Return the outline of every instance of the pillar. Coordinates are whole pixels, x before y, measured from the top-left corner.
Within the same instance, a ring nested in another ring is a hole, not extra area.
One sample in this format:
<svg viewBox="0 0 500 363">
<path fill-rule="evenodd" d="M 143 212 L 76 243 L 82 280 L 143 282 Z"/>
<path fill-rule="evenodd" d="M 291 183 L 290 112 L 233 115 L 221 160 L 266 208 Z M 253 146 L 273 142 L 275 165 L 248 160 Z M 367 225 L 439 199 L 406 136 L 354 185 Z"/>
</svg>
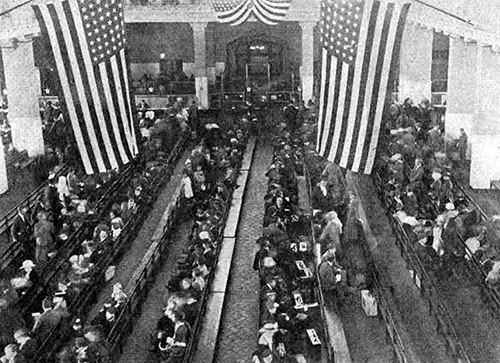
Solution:
<svg viewBox="0 0 500 363">
<path fill-rule="evenodd" d="M 44 145 L 42 129 L 42 124 L 40 116 L 38 100 L 40 93 L 40 74 L 38 69 L 35 65 L 32 40 L 28 39 L 16 40 L 7 44 L 2 44 L 2 50 L 6 88 L 9 108 L 8 119 L 11 126 L 13 145 L 19 151 L 26 150 L 30 157 L 41 155 L 44 153 Z"/>
<path fill-rule="evenodd" d="M 194 44 L 194 58 L 195 68 L 194 72 L 195 78 L 195 84 L 196 96 L 202 108 L 209 108 L 208 87 L 207 67 L 206 58 L 206 42 L 205 31 L 207 24 L 206 22 L 201 22 L 199 23 L 192 23 L 190 24 L 193 30 Z"/>
<path fill-rule="evenodd" d="M 471 145 L 471 162 L 470 185 L 474 188 L 485 189 L 490 188 L 490 182 L 494 180 L 500 180 L 500 140 L 500 101 L 500 85 L 497 80 L 500 79 L 500 54 L 491 50 L 491 48 L 480 45 L 477 45 L 476 60 L 476 80 L 473 124 L 469 138 Z"/>
<path fill-rule="evenodd" d="M 431 101 L 431 75 L 432 57 L 433 31 L 424 28 L 416 24 L 408 23 L 405 27 L 401 46 L 400 57 L 399 82 L 399 99 L 401 102 L 410 97 L 417 105 L 424 97 Z"/>
<path fill-rule="evenodd" d="M 448 80 L 447 105 L 445 127 L 445 134 L 447 139 L 454 139 L 458 138 L 460 128 L 464 128 L 467 135 L 471 135 L 475 110 L 476 71 L 477 49 L 477 43 L 465 42 L 463 38 L 450 38 L 450 45 L 449 57 Z"/>
<path fill-rule="evenodd" d="M 302 64 L 300 68 L 300 73 L 302 93 L 302 98 L 306 103 L 313 98 L 314 76 L 314 30 L 315 22 L 301 22 L 302 36 Z"/>
</svg>

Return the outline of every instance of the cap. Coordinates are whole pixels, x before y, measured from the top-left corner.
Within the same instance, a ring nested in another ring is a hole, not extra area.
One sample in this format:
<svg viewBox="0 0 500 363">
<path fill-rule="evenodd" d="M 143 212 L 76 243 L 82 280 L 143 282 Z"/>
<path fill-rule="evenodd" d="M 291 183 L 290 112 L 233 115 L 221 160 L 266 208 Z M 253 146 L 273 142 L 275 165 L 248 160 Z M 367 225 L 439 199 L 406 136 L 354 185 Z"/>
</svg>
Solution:
<svg viewBox="0 0 500 363">
<path fill-rule="evenodd" d="M 20 268 L 20 269 L 24 269 L 33 268 L 36 266 L 33 262 L 32 260 L 25 260 Z"/>
</svg>

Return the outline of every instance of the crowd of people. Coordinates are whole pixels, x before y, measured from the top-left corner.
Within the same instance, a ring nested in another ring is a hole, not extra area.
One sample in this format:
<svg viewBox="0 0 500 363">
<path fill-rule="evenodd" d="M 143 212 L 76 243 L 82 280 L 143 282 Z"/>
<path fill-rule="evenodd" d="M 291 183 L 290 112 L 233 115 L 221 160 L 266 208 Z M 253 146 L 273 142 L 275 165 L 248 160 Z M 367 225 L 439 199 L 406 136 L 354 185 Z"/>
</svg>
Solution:
<svg viewBox="0 0 500 363">
<path fill-rule="evenodd" d="M 265 212 L 262 236 L 256 240 L 260 247 L 254 258 L 253 268 L 258 272 L 261 283 L 259 298 L 260 303 L 259 336 L 257 348 L 253 355 L 253 362 L 290 362 L 321 361 L 325 343 L 316 278 L 317 272 L 314 260 L 314 249 L 312 237 L 311 222 L 308 211 L 299 209 L 299 195 L 297 175 L 303 175 L 302 143 L 300 139 L 292 139 L 286 127 L 275 141 L 274 158 L 266 174 L 268 178 L 268 189 L 264 201 Z"/>
<path fill-rule="evenodd" d="M 487 221 L 481 221 L 479 214 L 468 202 L 461 190 L 454 183 L 454 168 L 463 166 L 466 162 L 467 150 L 467 136 L 462 128 L 458 140 L 445 140 L 442 134 L 442 126 L 437 118 L 433 118 L 427 102 L 415 107 L 408 100 L 401 104 L 393 104 L 384 120 L 385 130 L 383 142 L 377 163 L 377 172 L 380 178 L 378 183 L 389 210 L 400 223 L 426 269 L 439 279 L 460 278 L 464 267 L 474 259 L 479 261 L 482 267 L 488 274 L 486 281 L 492 285 L 498 285 L 500 281 L 500 247 L 498 240 L 500 222 L 495 217 Z M 445 152 L 445 143 L 449 143 L 456 148 L 453 153 Z"/>
<path fill-rule="evenodd" d="M 231 192 L 236 187 L 237 171 L 241 166 L 247 141 L 247 130 L 242 129 L 240 124 L 233 124 L 230 129 L 222 130 L 216 123 L 212 123 L 212 127 L 208 129 L 203 142 L 193 150 L 184 167 L 182 182 L 182 208 L 185 209 L 183 216 L 188 220 L 192 220 L 193 224 L 190 237 L 182 255 L 178 261 L 176 271 L 166 285 L 167 289 L 164 299 L 164 314 L 160 318 L 152 335 L 152 350 L 157 354 L 160 362 L 177 363 L 182 362 L 187 346 L 194 333 L 195 324 L 204 300 L 204 294 L 217 258 L 218 247 L 225 223 L 225 218 L 229 205 Z"/>
<path fill-rule="evenodd" d="M 63 362 L 104 362 L 104 338 L 110 327 L 105 323 L 112 321 L 111 315 L 116 316 L 126 299 L 117 286 L 113 297 L 114 301 L 95 323 L 84 330 L 72 328 L 82 323 L 76 315 L 83 311 L 89 298 L 105 281 L 114 277 L 113 259 L 138 230 L 170 169 L 167 152 L 172 148 L 150 143 L 145 137 L 143 146 L 147 151 L 144 158 L 134 161 L 127 172 L 123 171 L 119 174 L 114 171 L 94 176 L 82 175 L 71 165 L 68 174 L 61 174 L 57 179 L 51 174 L 45 190 L 33 209 L 20 208 L 10 231 L 13 243 L 22 246 L 24 261 L 20 269 L 9 278 L 3 279 L 0 300 L 0 318 L 2 325 L 0 336 L 0 347 L 5 348 L 6 358 L 2 362 L 16 362 L 27 357 L 14 336 L 21 328 L 32 341 L 31 349 L 45 348 L 51 351 L 70 332 L 73 338 L 71 346 L 59 359 Z M 18 352 L 16 359 L 10 358 L 14 351 Z"/>
</svg>

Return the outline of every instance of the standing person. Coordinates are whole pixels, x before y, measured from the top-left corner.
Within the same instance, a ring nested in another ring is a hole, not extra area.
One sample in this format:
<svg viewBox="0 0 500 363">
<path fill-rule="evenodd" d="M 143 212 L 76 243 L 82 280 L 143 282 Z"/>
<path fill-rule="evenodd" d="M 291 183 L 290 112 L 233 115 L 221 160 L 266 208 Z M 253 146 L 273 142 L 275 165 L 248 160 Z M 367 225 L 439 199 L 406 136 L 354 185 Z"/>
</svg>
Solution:
<svg viewBox="0 0 500 363">
<path fill-rule="evenodd" d="M 50 173 L 48 180 L 48 184 L 45 189 L 43 195 L 43 204 L 47 212 L 47 219 L 53 223 L 57 226 L 58 221 L 61 208 L 58 190 L 57 189 L 57 182 L 54 174 Z"/>
<path fill-rule="evenodd" d="M 348 195 L 349 197 L 349 201 L 345 223 L 344 234 L 345 240 L 349 244 L 357 241 L 358 239 L 359 228 L 361 221 L 359 218 L 359 202 L 356 198 L 356 196 L 353 191 L 349 191 Z"/>
<path fill-rule="evenodd" d="M 54 238 L 53 240 L 54 230 L 54 225 L 48 221 L 46 213 L 42 212 L 38 216 L 38 220 L 39 220 L 35 226 L 34 233 L 36 240 L 36 255 L 35 257 L 37 262 L 40 263 L 47 261 L 49 251 L 53 250 Z"/>
<path fill-rule="evenodd" d="M 319 267 L 319 276 L 323 291 L 328 295 L 327 299 L 327 303 L 333 303 L 335 308 L 335 303 L 339 303 L 344 300 L 346 292 L 344 286 L 346 277 L 345 272 L 337 262 L 334 250 L 330 249 L 323 257 L 323 261 Z"/>
<path fill-rule="evenodd" d="M 16 208 L 18 213 L 15 219 L 11 228 L 11 237 L 14 244 L 20 243 L 24 251 L 25 259 L 33 259 L 35 254 L 34 253 L 34 247 L 31 240 L 31 228 L 30 223 L 28 219 L 28 208 L 25 206 Z"/>
<path fill-rule="evenodd" d="M 460 128 L 460 133 L 459 138 L 456 145 L 458 149 L 460 162 L 463 166 L 465 166 L 466 160 L 466 156 L 468 144 L 468 137 L 463 128 Z"/>
<path fill-rule="evenodd" d="M 337 215 L 336 211 L 331 211 L 325 215 L 325 219 L 327 223 L 320 236 L 319 241 L 322 247 L 322 253 L 331 248 L 334 247 L 340 256 L 342 249 L 340 241 L 340 235 L 342 232 L 342 224 Z"/>
</svg>

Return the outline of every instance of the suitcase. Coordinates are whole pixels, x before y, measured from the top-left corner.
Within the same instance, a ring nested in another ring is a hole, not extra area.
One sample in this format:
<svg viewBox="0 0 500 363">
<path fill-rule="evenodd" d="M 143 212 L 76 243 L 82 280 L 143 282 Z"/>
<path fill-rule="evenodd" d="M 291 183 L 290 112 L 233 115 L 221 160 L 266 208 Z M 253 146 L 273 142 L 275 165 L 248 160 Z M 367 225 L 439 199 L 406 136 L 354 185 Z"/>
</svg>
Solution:
<svg viewBox="0 0 500 363">
<path fill-rule="evenodd" d="M 361 290 L 361 303 L 366 315 L 369 316 L 377 316 L 378 312 L 378 305 L 376 300 L 369 290 Z"/>
</svg>

